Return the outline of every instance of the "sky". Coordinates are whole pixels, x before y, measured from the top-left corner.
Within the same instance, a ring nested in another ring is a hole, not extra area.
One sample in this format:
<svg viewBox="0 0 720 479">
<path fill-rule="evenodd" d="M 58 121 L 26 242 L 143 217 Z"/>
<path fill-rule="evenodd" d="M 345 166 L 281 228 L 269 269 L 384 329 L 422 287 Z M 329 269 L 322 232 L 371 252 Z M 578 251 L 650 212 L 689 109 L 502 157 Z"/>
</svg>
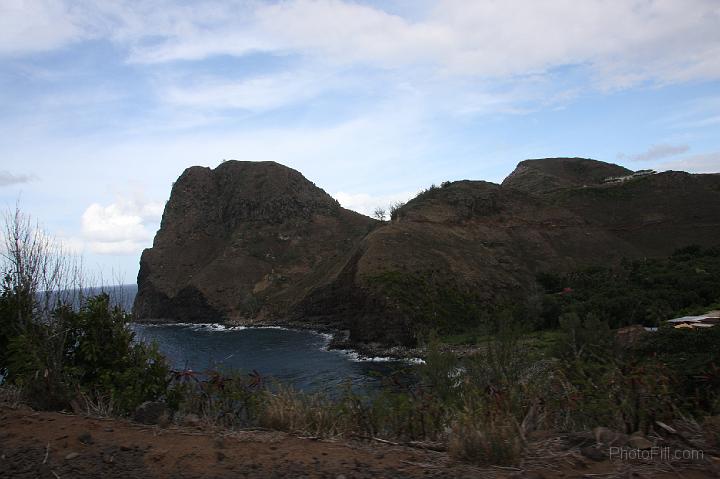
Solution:
<svg viewBox="0 0 720 479">
<path fill-rule="evenodd" d="M 151 245 L 173 182 L 189 165 L 217 166 L 222 160 L 277 161 L 301 172 L 347 207 L 369 215 L 375 207 L 410 198 L 431 184 L 448 180 L 477 179 L 499 182 L 523 159 L 565 156 L 594 158 L 638 169 L 720 172 L 720 2 L 716 0 L 398 0 L 376 1 L 322 0 L 253 1 L 229 0 L 1 0 L 0 5 L 0 207 L 6 210 L 17 204 L 78 255 L 93 275 L 123 283 L 135 283 L 141 250 Z"/>
</svg>

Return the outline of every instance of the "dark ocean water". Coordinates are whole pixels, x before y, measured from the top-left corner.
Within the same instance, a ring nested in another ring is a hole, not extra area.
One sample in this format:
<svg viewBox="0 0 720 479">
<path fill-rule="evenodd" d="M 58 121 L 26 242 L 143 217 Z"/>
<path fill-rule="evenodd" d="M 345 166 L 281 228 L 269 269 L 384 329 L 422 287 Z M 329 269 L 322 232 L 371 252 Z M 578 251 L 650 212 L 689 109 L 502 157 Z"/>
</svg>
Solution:
<svg viewBox="0 0 720 479">
<path fill-rule="evenodd" d="M 299 389 L 310 392 L 337 392 L 348 380 L 358 390 L 370 390 L 380 386 L 384 377 L 396 371 L 409 368 L 407 363 L 379 358 L 372 360 L 359 358 L 355 353 L 327 349 L 329 337 L 317 333 L 276 328 L 242 328 L 226 329 L 219 325 L 148 325 L 136 324 L 132 327 L 141 341 L 157 341 L 161 351 L 166 355 L 175 369 L 191 369 L 195 371 L 216 370 L 240 370 L 245 372 L 258 371 L 265 379 L 275 379 Z"/>
<path fill-rule="evenodd" d="M 266 379 L 276 379 L 299 389 L 310 392 L 336 392 L 348 381 L 358 390 L 371 390 L 380 386 L 387 375 L 397 371 L 406 371 L 410 365 L 406 362 L 391 361 L 386 358 L 360 358 L 356 353 L 326 349 L 330 337 L 318 333 L 277 328 L 225 328 L 219 325 L 196 325 L 192 324 L 164 325 L 132 324 L 137 340 L 148 342 L 155 341 L 174 369 L 189 369 L 200 372 L 208 370 L 239 370 L 245 372 L 256 371 Z M 104 288 L 113 303 L 121 305 L 130 312 L 137 288 L 134 284 Z"/>
</svg>

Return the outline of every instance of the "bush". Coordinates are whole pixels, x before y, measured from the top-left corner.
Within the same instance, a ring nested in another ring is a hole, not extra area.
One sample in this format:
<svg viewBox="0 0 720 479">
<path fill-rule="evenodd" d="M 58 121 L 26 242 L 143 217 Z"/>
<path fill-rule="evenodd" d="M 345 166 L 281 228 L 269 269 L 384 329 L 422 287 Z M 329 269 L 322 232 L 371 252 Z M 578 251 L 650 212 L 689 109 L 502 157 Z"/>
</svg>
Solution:
<svg viewBox="0 0 720 479">
<path fill-rule="evenodd" d="M 165 360 L 158 352 L 156 346 L 133 342 L 133 334 L 128 327 L 128 316 L 118 307 L 110 307 L 109 298 L 105 293 L 88 299 L 78 312 L 66 305 L 59 305 L 53 313 L 53 321 L 46 323 L 34 321 L 9 341 L 6 364 L 8 381 L 23 387 L 30 402 L 36 407 L 46 409 L 66 409 L 72 401 L 83 397 L 92 402 L 108 398 L 119 413 L 130 413 L 142 402 L 161 398 L 166 392 L 169 370 Z"/>
<path fill-rule="evenodd" d="M 119 307 L 110 307 L 108 294 L 102 294 L 89 299 L 77 314 L 64 307 L 60 326 L 69 332 L 66 353 L 69 368 L 77 375 L 80 389 L 93 397 L 108 395 L 111 399 L 115 408 L 124 413 L 130 413 L 143 402 L 160 398 L 166 393 L 169 377 L 169 368 L 164 357 L 157 351 L 157 346 L 134 342 L 134 333 L 128 328 L 129 316 Z"/>
</svg>

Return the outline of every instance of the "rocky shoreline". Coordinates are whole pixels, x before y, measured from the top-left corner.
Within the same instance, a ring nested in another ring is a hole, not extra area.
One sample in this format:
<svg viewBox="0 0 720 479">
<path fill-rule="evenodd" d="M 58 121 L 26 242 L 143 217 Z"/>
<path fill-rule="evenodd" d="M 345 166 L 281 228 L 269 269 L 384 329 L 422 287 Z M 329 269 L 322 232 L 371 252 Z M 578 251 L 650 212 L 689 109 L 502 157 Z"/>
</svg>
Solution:
<svg viewBox="0 0 720 479">
<path fill-rule="evenodd" d="M 428 352 L 425 346 L 410 347 L 399 345 L 389 345 L 376 342 L 367 343 L 355 341 L 351 339 L 349 330 L 342 330 L 320 323 L 293 321 L 253 321 L 249 322 L 229 321 L 219 321 L 215 323 L 200 322 L 196 323 L 187 323 L 161 319 L 134 321 L 139 324 L 173 325 L 174 324 L 216 324 L 224 327 L 271 328 L 284 328 L 292 330 L 306 331 L 331 336 L 327 346 L 328 350 L 336 350 L 357 354 L 359 359 L 368 360 L 389 360 L 404 361 L 412 363 L 424 363 Z M 450 346 L 443 343 L 441 350 L 459 357 L 469 356 L 479 351 L 478 346 Z"/>
<path fill-rule="evenodd" d="M 293 321 L 275 321 L 271 322 L 265 321 L 240 322 L 236 321 L 219 321 L 215 323 L 207 323 L 203 322 L 193 323 L 178 322 L 165 319 L 144 319 L 133 321 L 138 324 L 162 325 L 185 324 L 216 324 L 226 327 L 235 327 L 260 328 L 277 327 L 311 332 L 330 336 L 330 340 L 327 346 L 329 350 L 337 350 L 355 353 L 362 359 L 386 359 L 418 363 L 424 361 L 427 353 L 426 349 L 421 347 L 412 348 L 398 345 L 391 346 L 378 343 L 365 343 L 353 341 L 350 337 L 349 331 L 336 329 L 321 323 L 312 323 Z"/>
</svg>

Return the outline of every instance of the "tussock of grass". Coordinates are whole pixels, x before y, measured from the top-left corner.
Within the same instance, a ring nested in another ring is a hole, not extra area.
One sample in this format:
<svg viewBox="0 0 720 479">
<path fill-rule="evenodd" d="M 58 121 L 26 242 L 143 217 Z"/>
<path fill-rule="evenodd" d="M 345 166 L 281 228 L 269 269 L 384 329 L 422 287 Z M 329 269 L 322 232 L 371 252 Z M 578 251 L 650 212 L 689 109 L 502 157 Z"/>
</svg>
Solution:
<svg viewBox="0 0 720 479">
<path fill-rule="evenodd" d="M 517 425 L 512 418 L 495 418 L 483 420 L 476 417 L 471 410 L 460 414 L 453 424 L 448 443 L 448 452 L 453 458 L 479 464 L 515 465 L 519 461 L 523 448 L 523 441 Z"/>
<path fill-rule="evenodd" d="M 340 435 L 344 432 L 341 426 L 342 418 L 336 405 L 321 394 L 301 394 L 289 387 L 280 387 L 277 391 L 265 394 L 263 409 L 258 421 L 261 426 L 284 431 L 317 437 L 331 437 Z"/>
</svg>

